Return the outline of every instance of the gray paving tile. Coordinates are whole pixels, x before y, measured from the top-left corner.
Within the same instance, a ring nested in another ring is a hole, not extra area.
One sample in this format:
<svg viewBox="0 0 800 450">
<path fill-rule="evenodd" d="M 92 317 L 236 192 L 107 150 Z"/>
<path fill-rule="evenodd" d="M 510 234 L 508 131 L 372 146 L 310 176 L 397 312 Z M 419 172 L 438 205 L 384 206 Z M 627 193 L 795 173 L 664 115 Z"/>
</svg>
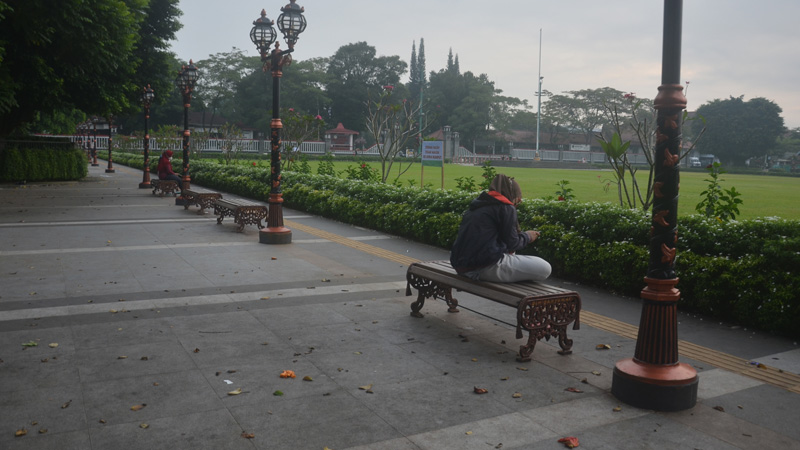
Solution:
<svg viewBox="0 0 800 450">
<path fill-rule="evenodd" d="M 257 448 L 255 440 L 242 437 L 243 429 L 226 409 L 213 410 L 159 418 L 141 422 L 135 421 L 119 424 L 107 424 L 101 427 L 95 427 L 90 430 L 93 449 L 107 449 L 116 448 L 123 444 L 124 448 L 148 450 L 153 449 L 200 449 L 204 450 L 227 449 L 236 450 Z M 142 424 L 146 424 L 147 428 L 142 428 Z"/>
<path fill-rule="evenodd" d="M 325 448 L 338 449 L 369 444 L 373 442 L 400 438 L 401 434 L 397 429 L 347 392 L 339 391 L 327 396 L 318 396 L 289 399 L 274 396 L 272 401 L 258 405 L 248 405 L 231 408 L 231 413 L 244 430 L 255 434 L 254 444 L 260 449 L 292 449 L 297 448 L 320 449 Z"/>
<path fill-rule="evenodd" d="M 785 435 L 800 442 L 800 427 L 797 426 L 800 408 L 800 394 L 793 393 L 770 385 L 761 385 L 742 390 L 710 399 L 703 403 L 716 407 L 722 407 L 726 413 L 741 419 Z"/>
<path fill-rule="evenodd" d="M 38 431 L 46 429 L 41 425 L 29 425 L 25 428 L 28 432 L 24 437 L 14 437 L 14 430 L 7 431 L 0 436 L 0 448 L 7 450 L 27 450 L 31 449 L 42 450 L 84 450 L 92 448 L 89 432 L 84 429 L 75 431 L 63 432 L 53 432 L 48 429 L 43 434 Z"/>
<path fill-rule="evenodd" d="M 76 364 L 79 370 L 81 381 L 87 383 L 128 378 L 151 374 L 176 372 L 193 369 L 197 367 L 187 350 L 177 342 L 172 341 L 153 344 L 132 344 L 84 349 L 77 349 L 76 354 Z"/>
</svg>

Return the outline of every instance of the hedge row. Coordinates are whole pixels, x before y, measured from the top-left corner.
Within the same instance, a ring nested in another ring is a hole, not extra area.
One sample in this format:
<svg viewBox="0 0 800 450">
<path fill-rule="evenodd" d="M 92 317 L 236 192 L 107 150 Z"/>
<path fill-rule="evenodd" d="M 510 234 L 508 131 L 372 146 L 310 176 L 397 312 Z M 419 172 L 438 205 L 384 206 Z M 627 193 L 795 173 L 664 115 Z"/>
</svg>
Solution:
<svg viewBox="0 0 800 450">
<path fill-rule="evenodd" d="M 680 219 L 676 269 L 680 279 L 681 309 L 709 315 L 719 319 L 787 336 L 800 337 L 800 299 L 800 222 L 774 218 L 722 223 L 693 216 Z M 649 214 L 608 204 L 567 202 L 527 199 L 518 207 L 522 228 L 541 230 L 542 238 L 524 252 L 537 254 L 551 262 L 555 275 L 599 286 L 621 294 L 638 296 L 643 286 L 649 258 L 647 243 L 650 225 Z M 284 172 L 283 195 L 287 207 L 382 231 L 448 249 L 455 239 L 462 213 L 477 193 L 434 190 L 378 184 L 326 176 Z M 192 163 L 192 180 L 201 185 L 265 201 L 269 193 L 269 168 L 240 165 L 221 165 L 214 162 L 198 161 Z M 124 165 L 122 155 L 114 157 Z M 135 166 L 138 161 L 134 158 L 129 162 Z"/>
<path fill-rule="evenodd" d="M 27 148 L 23 145 L 8 145 L 0 151 L 0 182 L 26 182 L 68 180 L 77 180 L 86 177 L 88 173 L 87 160 L 86 154 L 80 150 L 71 146 L 41 147 Z"/>
</svg>

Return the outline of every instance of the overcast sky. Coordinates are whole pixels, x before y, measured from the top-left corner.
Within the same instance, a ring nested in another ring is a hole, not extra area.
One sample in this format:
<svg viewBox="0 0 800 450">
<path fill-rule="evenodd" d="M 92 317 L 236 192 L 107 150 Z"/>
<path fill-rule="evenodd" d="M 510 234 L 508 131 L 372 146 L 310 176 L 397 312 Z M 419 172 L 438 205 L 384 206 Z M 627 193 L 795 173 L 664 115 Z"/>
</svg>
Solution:
<svg viewBox="0 0 800 450">
<path fill-rule="evenodd" d="M 556 93 L 573 90 L 607 87 L 634 93 L 641 98 L 655 98 L 660 81 L 663 22 L 663 0 L 509 0 L 498 2 L 487 0 L 297 0 L 305 9 L 308 26 L 295 47 L 294 60 L 331 56 L 343 45 L 363 41 L 376 48 L 377 55 L 397 55 L 408 63 L 413 43 L 424 37 L 427 71 L 437 71 L 445 67 L 449 50 L 458 55 L 461 72 L 485 73 L 505 95 L 527 99 L 535 112 L 540 45 L 538 30 L 542 30 L 541 50 L 543 89 Z M 800 0 L 684 0 L 681 81 L 690 83 L 687 93 L 689 111 L 709 101 L 744 95 L 745 100 L 760 96 L 780 105 L 787 128 L 800 127 Z M 183 26 L 171 48 L 181 60 L 201 60 L 236 47 L 253 56 L 257 54 L 248 34 L 263 7 L 270 19 L 276 20 L 287 0 L 261 3 L 243 0 L 181 0 Z"/>
</svg>

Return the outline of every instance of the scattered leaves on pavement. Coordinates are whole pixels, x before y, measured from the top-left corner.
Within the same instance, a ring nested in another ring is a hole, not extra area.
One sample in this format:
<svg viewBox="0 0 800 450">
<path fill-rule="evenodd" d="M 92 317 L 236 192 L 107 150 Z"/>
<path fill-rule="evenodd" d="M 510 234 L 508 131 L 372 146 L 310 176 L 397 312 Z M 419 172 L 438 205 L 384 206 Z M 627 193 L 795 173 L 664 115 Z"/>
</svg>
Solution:
<svg viewBox="0 0 800 450">
<path fill-rule="evenodd" d="M 242 438 L 250 439 L 254 439 L 255 437 L 254 433 L 250 433 L 242 432 L 241 435 Z"/>
<path fill-rule="evenodd" d="M 474 388 L 474 393 L 479 394 L 484 394 L 488 393 L 488 390 L 484 388 L 480 388 L 476 386 Z"/>
<path fill-rule="evenodd" d="M 59 346 L 59 344 L 57 343 L 50 343 L 48 346 L 51 348 L 55 348 Z"/>
<path fill-rule="evenodd" d="M 282 391 L 278 390 L 277 390 L 273 392 L 273 395 L 276 396 L 282 396 L 285 394 Z"/>
<path fill-rule="evenodd" d="M 713 409 L 714 409 L 721 412 L 725 412 L 725 409 L 721 406 L 714 406 Z"/>
<path fill-rule="evenodd" d="M 142 423 L 141 425 L 140 423 L 140 428 L 145 429 L 146 429 L 150 426 L 146 423 Z"/>
<path fill-rule="evenodd" d="M 313 378 L 310 376 L 305 376 L 303 379 L 303 381 L 313 381 Z"/>
<path fill-rule="evenodd" d="M 133 411 L 138 411 L 146 407 L 146 404 L 142 403 L 144 404 L 135 405 L 130 408 Z"/>
<path fill-rule="evenodd" d="M 582 393 L 584 392 L 580 389 L 573 387 L 569 387 L 565 389 L 565 391 L 575 393 Z"/>
<path fill-rule="evenodd" d="M 359 386 L 359 389 L 371 394 L 373 393 L 372 388 L 373 384 L 368 384 L 370 385 Z"/>
<path fill-rule="evenodd" d="M 22 343 L 23 348 L 24 347 L 34 347 L 38 346 L 38 343 L 34 341 L 28 341 L 30 342 Z"/>
<path fill-rule="evenodd" d="M 577 438 L 575 437 L 566 437 L 558 440 L 559 443 L 563 443 L 567 448 L 574 448 L 579 446 L 579 442 Z"/>
<path fill-rule="evenodd" d="M 15 437 L 19 437 L 24 436 L 27 434 L 27 430 L 24 428 L 16 430 L 15 435 Z"/>
<path fill-rule="evenodd" d="M 596 347 L 597 350 L 606 350 L 611 349 L 611 346 L 608 344 L 600 344 L 596 345 Z"/>
<path fill-rule="evenodd" d="M 65 409 L 69 407 L 72 401 L 73 400 L 70 400 L 63 404 L 62 403 L 61 409 Z"/>
<path fill-rule="evenodd" d="M 296 378 L 296 375 L 294 371 L 290 370 L 284 370 L 280 375 L 281 378 Z"/>
<path fill-rule="evenodd" d="M 518 392 L 515 392 L 512 396 L 512 398 L 521 398 L 522 396 L 522 394 Z"/>
<path fill-rule="evenodd" d="M 618 405 L 618 406 L 615 407 L 611 410 L 614 412 L 618 412 L 622 411 L 622 407 Z"/>
<path fill-rule="evenodd" d="M 235 390 L 227 392 L 227 395 L 232 396 L 241 394 L 243 392 L 241 388 L 238 388 Z"/>
</svg>

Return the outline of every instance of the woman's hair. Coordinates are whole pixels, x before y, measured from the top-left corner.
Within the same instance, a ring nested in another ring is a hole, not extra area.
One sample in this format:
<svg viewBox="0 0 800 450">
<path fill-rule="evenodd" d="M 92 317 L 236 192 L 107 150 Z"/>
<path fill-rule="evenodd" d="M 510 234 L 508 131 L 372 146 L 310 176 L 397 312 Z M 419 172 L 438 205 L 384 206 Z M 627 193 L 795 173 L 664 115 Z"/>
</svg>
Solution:
<svg viewBox="0 0 800 450">
<path fill-rule="evenodd" d="M 518 183 L 514 179 L 502 174 L 497 174 L 490 184 L 489 189 L 498 192 L 513 203 L 522 197 L 521 189 Z"/>
</svg>

